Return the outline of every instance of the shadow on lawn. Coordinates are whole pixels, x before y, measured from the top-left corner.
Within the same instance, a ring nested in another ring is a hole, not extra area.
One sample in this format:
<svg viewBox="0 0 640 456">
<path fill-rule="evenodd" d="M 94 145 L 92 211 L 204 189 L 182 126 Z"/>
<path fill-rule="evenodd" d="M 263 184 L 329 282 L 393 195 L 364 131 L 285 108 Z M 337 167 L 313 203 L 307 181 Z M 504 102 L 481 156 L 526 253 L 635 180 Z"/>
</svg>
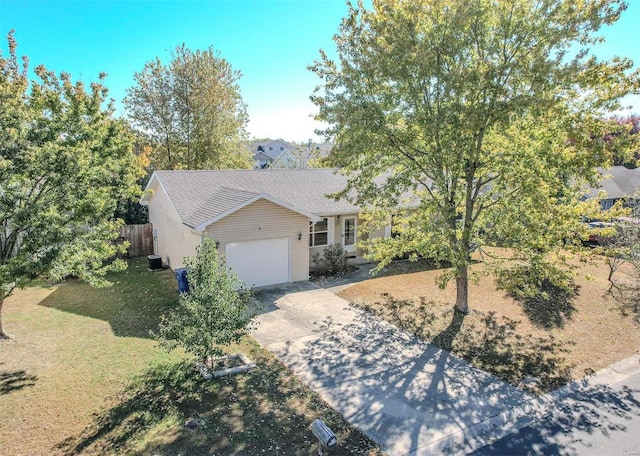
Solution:
<svg viewBox="0 0 640 456">
<path fill-rule="evenodd" d="M 68 279 L 39 304 L 58 310 L 109 322 L 115 336 L 149 338 L 149 330 L 157 330 L 160 315 L 176 305 L 178 297 L 175 275 L 172 271 L 150 272 L 142 258 L 129 261 L 129 268 L 122 272 L 108 274 L 107 278 L 114 285 L 104 288 L 96 288 L 76 279 Z"/>
<path fill-rule="evenodd" d="M 538 261 L 533 261 L 529 264 L 521 264 L 499 271 L 495 278 L 497 289 L 506 291 L 509 296 L 520 303 L 524 313 L 535 326 L 545 329 L 562 328 L 566 322 L 572 319 L 576 310 L 575 301 L 579 294 L 580 288 L 568 272 L 559 267 L 551 265 L 541 265 Z"/>
<path fill-rule="evenodd" d="M 67 455 L 74 455 L 86 452 L 102 454 L 134 453 L 153 454 L 261 454 L 265 451 L 271 454 L 312 454 L 317 446 L 309 429 L 313 418 L 321 418 L 334 428 L 340 439 L 340 448 L 335 455 L 366 454 L 376 447 L 358 432 L 347 426 L 337 413 L 328 408 L 308 390 L 292 379 L 292 374 L 271 358 L 262 357 L 256 352 L 251 355 L 258 364 L 258 368 L 250 372 L 208 381 L 203 380 L 188 361 L 153 367 L 130 383 L 117 397 L 113 406 L 95 416 L 94 421 L 81 435 L 68 438 L 54 448 Z M 189 429 L 183 424 L 190 419 L 198 419 L 198 429 Z M 304 411 L 311 409 L 314 417 L 305 416 Z"/>
<path fill-rule="evenodd" d="M 522 334 L 518 327 L 520 322 L 506 317 L 498 317 L 493 311 L 485 314 L 473 310 L 465 317 L 450 309 L 439 309 L 435 303 L 422 297 L 417 304 L 411 301 L 397 299 L 387 294 L 383 294 L 385 302 L 372 306 L 365 305 L 364 309 L 388 319 L 392 323 L 466 360 L 476 367 L 492 373 L 515 386 L 521 386 L 535 393 L 551 391 L 571 381 L 570 366 L 566 364 L 563 354 L 568 352 L 567 343 L 556 340 L 552 335 L 539 337 L 529 334 Z M 534 384 L 525 384 L 532 376 L 537 380 Z"/>
<path fill-rule="evenodd" d="M 622 316 L 633 319 L 635 322 L 640 324 L 640 286 L 636 285 L 622 284 L 616 284 L 612 283 L 608 291 L 609 294 L 615 299 L 619 310 Z"/>
<path fill-rule="evenodd" d="M 117 404 L 95 416 L 94 422 L 78 437 L 70 437 L 55 447 L 68 454 L 79 454 L 95 443 L 100 450 L 116 451 L 125 447 L 144 431 L 159 423 L 169 415 L 194 407 L 206 395 L 202 382 L 194 373 L 190 363 L 185 361 L 179 363 L 157 366 L 150 369 L 143 375 L 131 382 L 116 399 Z"/>
<path fill-rule="evenodd" d="M 34 386 L 39 377 L 29 374 L 25 370 L 11 371 L 0 371 L 0 395 L 5 395 L 24 388 L 27 387 Z"/>
<path fill-rule="evenodd" d="M 512 294 L 510 295 L 521 304 L 524 313 L 534 325 L 545 329 L 562 328 L 567 321 L 572 319 L 576 309 L 574 303 L 579 294 L 579 285 L 572 285 L 570 290 L 564 289 L 553 284 L 546 279 L 540 288 L 534 296 L 530 297 L 519 297 Z"/>
</svg>

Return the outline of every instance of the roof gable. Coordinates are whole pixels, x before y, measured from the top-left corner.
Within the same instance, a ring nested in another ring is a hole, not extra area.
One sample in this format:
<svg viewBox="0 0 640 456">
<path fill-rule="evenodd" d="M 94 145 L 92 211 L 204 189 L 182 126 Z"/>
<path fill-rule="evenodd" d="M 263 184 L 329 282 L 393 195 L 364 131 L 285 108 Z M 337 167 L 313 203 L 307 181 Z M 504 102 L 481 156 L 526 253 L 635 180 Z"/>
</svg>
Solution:
<svg viewBox="0 0 640 456">
<path fill-rule="evenodd" d="M 197 225 L 193 226 L 197 231 L 202 231 L 206 229 L 206 227 L 234 213 L 243 208 L 248 206 L 261 199 L 268 201 L 302 215 L 313 221 L 321 221 L 320 217 L 314 215 L 303 210 L 304 209 L 297 208 L 285 202 L 276 199 L 266 194 L 257 194 L 224 211 L 219 213 L 213 217 L 205 219 Z"/>
<path fill-rule="evenodd" d="M 296 148 L 291 144 L 281 139 L 275 140 L 269 140 L 261 142 L 252 143 L 251 148 L 255 156 L 261 152 L 268 156 L 271 159 L 275 159 L 284 151 L 296 150 Z"/>
</svg>

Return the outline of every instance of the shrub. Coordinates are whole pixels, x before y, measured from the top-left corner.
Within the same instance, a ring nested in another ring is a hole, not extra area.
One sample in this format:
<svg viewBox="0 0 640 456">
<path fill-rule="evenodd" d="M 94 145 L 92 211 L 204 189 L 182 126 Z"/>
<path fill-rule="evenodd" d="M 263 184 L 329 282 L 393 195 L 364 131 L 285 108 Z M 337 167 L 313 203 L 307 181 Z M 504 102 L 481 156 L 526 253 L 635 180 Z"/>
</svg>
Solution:
<svg viewBox="0 0 640 456">
<path fill-rule="evenodd" d="M 326 247 L 321 254 L 317 252 L 313 257 L 313 262 L 318 273 L 325 275 L 329 275 L 338 274 L 346 271 L 348 267 L 347 264 L 347 254 L 340 244 L 335 243 Z"/>
</svg>

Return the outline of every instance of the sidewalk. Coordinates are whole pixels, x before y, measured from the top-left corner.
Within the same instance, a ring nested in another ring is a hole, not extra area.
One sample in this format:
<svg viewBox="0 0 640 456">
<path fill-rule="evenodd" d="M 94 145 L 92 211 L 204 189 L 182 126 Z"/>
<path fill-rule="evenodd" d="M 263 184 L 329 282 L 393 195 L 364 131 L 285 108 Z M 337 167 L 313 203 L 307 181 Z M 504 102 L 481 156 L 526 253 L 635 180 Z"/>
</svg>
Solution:
<svg viewBox="0 0 640 456">
<path fill-rule="evenodd" d="M 467 454 L 492 443 L 506 436 L 543 419 L 551 413 L 560 409 L 564 401 L 587 391 L 603 386 L 607 388 L 611 385 L 618 384 L 631 377 L 640 374 L 640 355 L 635 355 L 616 363 L 600 371 L 564 386 L 550 393 L 529 400 L 460 432 L 446 437 L 445 441 L 434 443 L 424 448 L 425 454 L 439 454 L 442 448 L 447 448 L 453 454 Z"/>
<path fill-rule="evenodd" d="M 513 410 L 510 417 L 500 416 L 484 427 L 480 426 L 470 430 L 469 434 L 475 437 L 474 443 L 477 450 L 470 454 L 477 456 L 492 456 L 508 454 L 574 454 L 588 456 L 599 456 L 605 454 L 637 454 L 640 444 L 640 355 L 635 355 L 540 398 Z M 504 433 L 503 421 L 513 419 L 512 432 Z"/>
</svg>

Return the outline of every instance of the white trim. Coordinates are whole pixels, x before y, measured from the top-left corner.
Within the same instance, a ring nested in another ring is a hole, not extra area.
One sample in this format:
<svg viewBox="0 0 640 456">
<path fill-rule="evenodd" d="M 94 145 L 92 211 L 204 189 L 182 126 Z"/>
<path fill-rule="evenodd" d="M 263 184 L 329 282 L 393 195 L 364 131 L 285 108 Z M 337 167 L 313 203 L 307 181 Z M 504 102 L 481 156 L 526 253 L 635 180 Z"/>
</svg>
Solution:
<svg viewBox="0 0 640 456">
<path fill-rule="evenodd" d="M 141 196 L 138 201 L 139 204 L 143 206 L 148 206 L 152 197 L 156 192 L 150 188 L 151 184 L 154 179 L 159 182 L 159 181 L 155 175 L 155 170 L 148 182 L 143 191 Z"/>
<path fill-rule="evenodd" d="M 143 205 L 147 205 L 149 204 L 149 200 L 153 195 L 152 193 L 147 200 L 146 197 L 150 194 L 148 193 L 151 189 L 151 186 L 154 180 L 155 180 L 161 185 L 159 178 L 157 176 L 156 171 L 154 171 L 151 176 L 145 187 L 139 200 L 139 204 Z"/>
<path fill-rule="evenodd" d="M 266 194 L 259 194 L 232 208 L 194 227 L 195 230 L 204 231 L 206 227 L 216 222 L 261 199 L 269 201 L 275 204 L 286 208 L 292 211 L 308 217 L 312 221 L 316 222 L 322 220 L 322 218 L 285 202 L 281 201 Z"/>
<path fill-rule="evenodd" d="M 139 202 L 139 204 L 148 206 L 150 203 L 150 199 L 156 194 L 155 189 L 147 201 L 143 201 L 145 194 L 150 189 L 152 181 L 155 179 L 160 187 L 166 195 L 169 202 L 174 210 L 180 221 L 183 225 L 188 226 L 183 221 L 181 216 L 179 212 L 175 206 L 172 199 L 166 190 L 160 179 L 156 176 L 156 171 L 154 171 L 146 186 L 142 196 Z"/>
<path fill-rule="evenodd" d="M 356 251 L 357 237 L 357 215 L 347 216 L 341 218 L 342 222 L 341 223 L 341 241 L 343 249 L 348 253 L 352 253 Z M 353 232 L 354 238 L 352 244 L 348 245 L 345 244 L 346 236 L 345 231 L 345 227 L 346 221 L 353 219 Z"/>
<path fill-rule="evenodd" d="M 309 227 L 309 242 L 314 245 L 309 245 L 309 248 L 324 247 L 330 245 L 333 241 L 334 234 L 334 229 L 333 225 L 334 221 L 331 217 L 323 217 L 316 222 L 310 222 Z M 315 234 L 323 234 L 326 233 L 326 238 L 327 240 L 326 244 L 315 244 Z M 322 220 L 326 219 L 326 230 L 316 230 L 315 224 L 322 221 Z"/>
</svg>

